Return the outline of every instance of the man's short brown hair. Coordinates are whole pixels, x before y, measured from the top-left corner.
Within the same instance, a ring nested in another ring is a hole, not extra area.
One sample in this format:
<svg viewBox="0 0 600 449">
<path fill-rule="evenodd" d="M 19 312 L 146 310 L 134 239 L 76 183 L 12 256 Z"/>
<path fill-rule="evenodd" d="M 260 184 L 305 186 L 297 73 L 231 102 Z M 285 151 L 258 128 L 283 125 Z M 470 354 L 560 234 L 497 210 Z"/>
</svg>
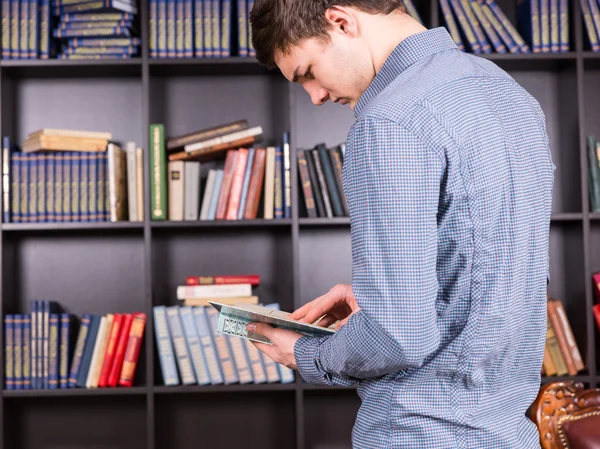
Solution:
<svg viewBox="0 0 600 449">
<path fill-rule="evenodd" d="M 259 62 L 271 68 L 275 67 L 274 57 L 275 51 L 286 52 L 291 46 L 299 44 L 303 40 L 309 38 L 328 38 L 325 11 L 332 6 L 351 6 L 368 13 L 386 15 L 398 10 L 405 12 L 402 0 L 255 0 L 250 16 L 250 24 L 252 44 Z"/>
</svg>

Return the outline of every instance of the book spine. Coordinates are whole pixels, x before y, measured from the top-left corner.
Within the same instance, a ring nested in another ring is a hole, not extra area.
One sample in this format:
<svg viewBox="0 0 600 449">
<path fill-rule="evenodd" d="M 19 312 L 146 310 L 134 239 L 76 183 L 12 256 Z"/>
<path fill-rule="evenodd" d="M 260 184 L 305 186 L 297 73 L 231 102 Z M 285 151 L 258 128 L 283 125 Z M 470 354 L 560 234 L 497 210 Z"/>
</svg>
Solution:
<svg viewBox="0 0 600 449">
<path fill-rule="evenodd" d="M 167 321 L 166 306 L 155 306 L 153 309 L 154 325 L 155 337 L 163 381 L 163 385 L 171 386 L 179 384 L 179 379 L 171 337 Z"/>
<path fill-rule="evenodd" d="M 480 44 L 481 52 L 490 54 L 492 51 L 491 47 L 479 23 L 470 6 L 470 2 L 467 0 L 459 0 L 459 4 L 458 6 L 462 8 L 465 15 L 472 28 L 476 38 Z"/>
<path fill-rule="evenodd" d="M 127 313 L 123 315 L 122 327 L 115 351 L 114 360 L 111 367 L 107 382 L 107 387 L 116 387 L 122 368 L 126 349 L 133 321 L 134 315 L 135 314 Z"/>
<path fill-rule="evenodd" d="M 244 175 L 248 159 L 248 150 L 244 148 L 238 149 L 238 154 L 233 172 L 229 197 L 227 202 L 225 216 L 224 218 L 228 220 L 236 220 L 241 198 L 241 194 Z"/>
<path fill-rule="evenodd" d="M 42 222 L 46 222 L 48 217 L 46 206 L 46 189 L 45 191 L 46 183 L 46 160 L 47 158 L 45 154 L 40 154 L 37 163 L 37 175 L 36 179 L 37 197 L 37 203 L 38 221 Z"/>
<path fill-rule="evenodd" d="M 248 197 L 248 193 L 249 185 L 252 174 L 254 159 L 256 153 L 256 149 L 252 147 L 248 149 L 248 156 L 243 177 L 240 199 L 237 212 L 237 219 L 240 220 L 244 218 L 244 213 Z"/>
<path fill-rule="evenodd" d="M 462 29 L 470 48 L 471 52 L 476 53 L 476 54 L 481 53 L 481 46 L 475 35 L 471 26 L 458 0 L 449 0 L 450 5 Z"/>
<path fill-rule="evenodd" d="M 207 319 L 210 330 L 212 336 L 223 374 L 223 379 L 225 384 L 237 383 L 239 381 L 237 373 L 237 370 L 226 335 L 220 334 L 217 332 L 218 324 L 218 312 L 213 308 L 206 308 Z"/>
<path fill-rule="evenodd" d="M 316 209 L 310 181 L 308 171 L 307 163 L 305 154 L 304 150 L 298 150 L 297 155 L 297 162 L 299 175 L 301 182 L 303 196 L 308 217 L 315 218 L 317 217 Z"/>
<path fill-rule="evenodd" d="M 559 25 L 559 21 L 558 0 L 550 0 L 550 52 L 559 52 L 560 48 Z"/>
<path fill-rule="evenodd" d="M 221 26 L 220 23 L 220 17 L 221 13 L 220 8 L 220 4 L 221 0 L 210 0 L 212 4 L 211 5 L 211 37 L 212 57 L 221 57 L 221 51 L 220 44 L 221 40 L 220 31 Z"/>
<path fill-rule="evenodd" d="M 213 385 L 220 384 L 224 382 L 223 374 L 210 328 L 207 315 L 204 307 L 192 307 L 192 313 L 194 316 L 196 322 L 196 326 L 199 338 L 206 360 L 210 378 Z"/>
<path fill-rule="evenodd" d="M 185 0 L 175 0 L 175 56 L 181 59 L 184 55 L 184 41 L 185 37 L 184 20 L 184 16 L 185 12 L 184 4 Z"/>
<path fill-rule="evenodd" d="M 266 155 L 266 150 L 263 148 L 257 148 L 254 157 L 254 163 L 251 172 L 245 208 L 243 218 L 248 219 L 253 219 L 257 218 L 265 175 Z"/>
<path fill-rule="evenodd" d="M 71 321 L 69 313 L 60 313 L 60 337 L 59 360 L 59 387 L 62 389 L 68 388 L 68 379 L 69 375 L 68 368 L 68 363 L 70 359 L 71 351 L 70 352 L 71 332 Z"/>
<path fill-rule="evenodd" d="M 15 389 L 14 364 L 14 349 L 15 344 L 14 329 L 14 322 L 15 318 L 14 314 L 6 314 L 4 318 L 5 340 L 4 338 L 5 346 L 5 389 L 10 390 Z"/>
<path fill-rule="evenodd" d="M 123 363 L 118 384 L 125 387 L 131 387 L 133 384 L 141 346 L 146 322 L 146 313 L 138 312 L 134 314 Z"/>
<path fill-rule="evenodd" d="M 11 38 L 10 33 L 11 29 L 10 25 L 11 17 L 11 8 L 12 4 L 11 0 L 2 0 L 2 59 L 6 60 L 11 58 L 11 45 L 10 40 Z"/>
<path fill-rule="evenodd" d="M 32 389 L 31 378 L 31 314 L 24 314 L 22 319 L 23 323 L 23 334 L 22 357 L 22 363 L 23 389 Z"/>
<path fill-rule="evenodd" d="M 22 314 L 15 314 L 13 317 L 13 347 L 14 353 L 13 355 L 14 371 L 13 377 L 14 381 L 14 389 L 20 390 L 23 389 L 23 327 Z"/>
<path fill-rule="evenodd" d="M 158 0 L 150 0 L 149 23 L 149 52 L 150 58 L 156 58 L 158 55 L 158 34 L 157 30 L 158 20 Z"/>
<path fill-rule="evenodd" d="M 153 220 L 167 220 L 167 212 L 166 159 L 164 129 L 164 125 L 160 124 L 152 124 L 150 127 L 150 140 L 151 144 L 150 159 L 150 165 L 152 170 L 151 175 L 151 195 L 152 213 L 151 215 Z"/>
<path fill-rule="evenodd" d="M 243 340 L 239 337 L 228 335 L 226 337 L 229 346 L 231 350 L 237 371 L 238 381 L 241 384 L 253 383 L 254 381 L 250 364 Z"/>
<path fill-rule="evenodd" d="M 28 212 L 30 222 L 38 222 L 37 201 L 37 177 L 38 172 L 37 170 L 38 162 L 40 155 L 38 154 L 28 154 Z"/>
<path fill-rule="evenodd" d="M 80 221 L 86 222 L 90 220 L 89 207 L 88 209 L 89 199 L 89 191 L 88 187 L 89 183 L 89 154 L 81 153 L 79 159 L 80 163 L 79 186 L 79 203 Z"/>
<path fill-rule="evenodd" d="M 323 200 L 325 209 L 326 216 L 329 218 L 333 217 L 333 212 L 326 182 L 323 169 L 318 152 L 318 150 L 309 150 L 312 152 L 319 189 L 322 195 Z"/>
<path fill-rule="evenodd" d="M 157 30 L 157 55 L 159 58 L 163 58 L 167 57 L 167 0 L 157 0 L 157 11 L 158 15 Z"/>
<path fill-rule="evenodd" d="M 113 318 L 113 322 L 109 332 L 109 337 L 98 381 L 98 387 L 103 388 L 107 386 L 110 372 L 115 359 L 116 349 L 117 345 L 123 325 L 123 320 L 124 318 L 122 314 L 116 313 Z"/>
<path fill-rule="evenodd" d="M 67 152 L 63 152 L 63 166 L 62 185 L 63 207 L 63 221 L 70 222 L 74 221 L 73 215 L 73 211 L 71 205 L 72 201 L 71 184 L 72 172 L 71 168 L 73 164 L 73 157 Z"/>
<path fill-rule="evenodd" d="M 193 29 L 194 19 L 193 12 L 194 0 L 184 0 L 184 51 L 183 56 L 186 58 L 192 58 L 194 55 L 194 27 Z"/>
<path fill-rule="evenodd" d="M 232 23 L 231 16 L 232 4 L 232 0 L 221 0 L 221 22 L 220 20 L 221 28 L 220 56 L 225 57 L 231 56 L 231 31 Z"/>
<path fill-rule="evenodd" d="M 560 318 L 558 314 L 555 301 L 549 299 L 548 304 L 548 312 L 550 320 L 560 348 L 560 351 L 564 359 L 568 372 L 568 374 L 572 376 L 577 374 L 577 370 L 574 363 L 572 355 L 570 351 L 565 331 L 562 326 Z"/>
<path fill-rule="evenodd" d="M 84 314 L 81 319 L 80 327 L 75 347 L 73 353 L 73 355 L 69 372 L 68 385 L 69 388 L 73 388 L 77 386 L 77 379 L 79 374 L 83 352 L 85 346 L 92 317 L 90 314 Z"/>
<path fill-rule="evenodd" d="M 32 388 L 37 389 L 41 388 L 39 381 L 38 372 L 37 361 L 38 359 L 37 354 L 39 345 L 38 344 L 38 330 L 37 326 L 38 320 L 38 316 L 37 312 L 38 308 L 38 300 L 32 300 L 31 303 L 31 341 L 30 360 L 31 380 Z"/>
<path fill-rule="evenodd" d="M 202 0 L 203 20 L 203 24 L 204 36 L 203 40 L 204 56 L 207 57 L 213 57 L 214 53 L 212 45 L 212 23 L 211 18 L 212 0 Z"/>
<path fill-rule="evenodd" d="M 66 219 L 64 211 L 64 194 L 62 186 L 63 185 L 64 169 L 64 156 L 62 152 L 55 153 L 54 185 L 55 211 L 56 221 L 60 222 Z"/>
<path fill-rule="evenodd" d="M 10 162 L 11 166 L 10 171 L 10 187 L 11 221 L 16 222 L 21 222 L 20 207 L 20 158 L 17 154 L 11 153 L 10 158 Z"/>
<path fill-rule="evenodd" d="M 188 346 L 184 334 L 179 312 L 179 306 L 171 306 L 166 308 L 167 314 L 167 320 L 177 362 L 181 376 L 182 385 L 188 385 L 197 383 L 197 380 L 193 371 L 192 363 Z"/>
<path fill-rule="evenodd" d="M 451 36 L 457 47 L 460 51 L 464 51 L 464 45 L 461 38 L 460 34 L 459 29 L 453 15 L 449 5 L 448 0 L 440 0 L 440 7 L 448 30 Z"/>
<path fill-rule="evenodd" d="M 19 46 L 20 42 L 19 33 L 20 9 L 19 0 L 10 0 L 11 2 L 10 12 L 11 16 L 10 23 L 11 57 L 13 59 L 20 59 L 20 48 Z"/>
<path fill-rule="evenodd" d="M 49 319 L 49 340 L 48 363 L 49 367 L 48 378 L 48 389 L 57 389 L 59 385 L 59 313 L 51 313 Z"/>
<path fill-rule="evenodd" d="M 103 317 L 99 315 L 92 315 L 92 319 L 91 319 L 85 346 L 82 354 L 80 367 L 77 380 L 77 386 L 81 388 L 86 388 L 86 382 L 90 369 L 92 357 L 98 338 L 100 325 Z"/>
<path fill-rule="evenodd" d="M 39 30 L 38 32 L 39 21 L 38 17 L 39 7 L 38 0 L 29 0 L 28 27 L 28 55 L 29 59 L 37 59 L 39 55 Z"/>
<path fill-rule="evenodd" d="M 274 190 L 274 216 L 276 219 L 283 218 L 283 152 L 281 146 L 276 146 L 275 155 L 275 174 L 274 181 L 275 185 Z"/>
<path fill-rule="evenodd" d="M 55 154 L 48 154 L 46 158 L 46 163 L 45 165 L 46 169 L 45 178 L 45 198 L 46 220 L 49 222 L 56 222 L 55 199 L 54 185 L 55 179 L 54 180 L 55 173 Z"/>
<path fill-rule="evenodd" d="M 172 58 L 176 57 L 176 4 L 176 0 L 166 0 L 167 10 L 167 57 Z"/>
<path fill-rule="evenodd" d="M 21 191 L 20 196 L 20 214 L 23 222 L 30 222 L 31 218 L 28 205 L 29 199 L 29 172 L 30 158 L 28 154 L 22 154 L 20 157 L 20 187 Z"/>
<path fill-rule="evenodd" d="M 498 20 L 488 5 L 483 2 L 485 0 L 477 0 L 480 1 L 480 7 L 483 13 L 493 27 L 502 39 L 507 48 L 510 53 L 520 53 L 520 48 L 517 44 L 512 38 L 502 24 Z"/>
<path fill-rule="evenodd" d="M 88 174 L 88 207 L 89 220 L 93 222 L 99 221 L 99 216 L 97 207 L 98 203 L 98 181 L 97 170 L 98 159 L 99 155 L 95 152 L 89 155 Z"/>
<path fill-rule="evenodd" d="M 20 7 L 19 26 L 19 55 L 20 59 L 29 59 L 28 41 L 29 37 L 29 0 L 20 0 L 19 3 Z"/>
<path fill-rule="evenodd" d="M 265 367 L 262 359 L 260 350 L 250 341 L 246 339 L 244 339 L 245 348 L 248 358 L 252 372 L 252 377 L 255 384 L 261 384 L 267 382 L 267 377 Z"/>
<path fill-rule="evenodd" d="M 194 0 L 194 29 L 193 33 L 194 43 L 194 57 L 200 58 L 204 56 L 204 31 L 203 27 L 204 23 L 203 18 L 203 0 Z"/>
<path fill-rule="evenodd" d="M 256 56 L 256 52 L 252 42 L 251 35 L 252 37 L 251 28 L 251 24 L 249 20 L 248 20 L 247 31 L 248 39 L 247 37 L 248 56 L 250 57 L 254 57 Z M 251 12 L 254 5 L 254 0 L 246 0 L 247 14 L 248 19 L 249 17 Z"/>
<path fill-rule="evenodd" d="M 51 15 L 50 0 L 40 0 L 39 21 L 39 53 L 41 59 L 49 59 L 52 53 L 50 40 L 51 36 Z"/>
<path fill-rule="evenodd" d="M 476 18 L 481 24 L 486 33 L 489 37 L 491 43 L 497 53 L 506 53 L 506 47 L 502 42 L 499 36 L 496 32 L 494 28 L 486 17 L 482 11 L 480 6 L 477 0 L 473 0 L 469 1 L 470 8 L 471 7 Z"/>
<path fill-rule="evenodd" d="M 193 367 L 196 375 L 197 383 L 200 385 L 206 385 L 211 383 L 211 381 L 203 351 L 199 339 L 198 332 L 195 325 L 191 306 L 180 306 L 179 311 L 180 319 L 183 327 L 183 331 L 187 342 Z"/>
</svg>

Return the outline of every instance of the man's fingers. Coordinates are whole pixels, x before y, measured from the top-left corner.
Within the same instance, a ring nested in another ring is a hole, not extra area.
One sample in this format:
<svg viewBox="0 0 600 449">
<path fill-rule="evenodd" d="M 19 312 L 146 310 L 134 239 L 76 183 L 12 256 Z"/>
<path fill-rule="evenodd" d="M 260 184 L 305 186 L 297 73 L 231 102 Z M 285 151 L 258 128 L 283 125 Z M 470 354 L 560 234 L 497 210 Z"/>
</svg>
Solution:
<svg viewBox="0 0 600 449">
<path fill-rule="evenodd" d="M 338 318 L 331 314 L 326 314 L 322 319 L 318 321 L 317 325 L 323 327 L 328 327 L 337 321 L 338 321 Z"/>
<path fill-rule="evenodd" d="M 274 328 L 268 324 L 259 322 L 252 322 L 247 325 L 246 328 L 248 331 L 256 333 L 264 336 L 268 338 L 272 341 L 271 336 L 274 330 Z"/>
<path fill-rule="evenodd" d="M 277 350 L 275 346 L 263 343 L 252 341 L 250 342 L 258 349 L 273 360 L 277 353 Z"/>
<path fill-rule="evenodd" d="M 315 304 L 315 303 L 319 301 L 322 297 L 319 297 L 305 304 L 289 315 L 288 316 L 289 319 L 296 320 L 302 320 Z"/>
</svg>

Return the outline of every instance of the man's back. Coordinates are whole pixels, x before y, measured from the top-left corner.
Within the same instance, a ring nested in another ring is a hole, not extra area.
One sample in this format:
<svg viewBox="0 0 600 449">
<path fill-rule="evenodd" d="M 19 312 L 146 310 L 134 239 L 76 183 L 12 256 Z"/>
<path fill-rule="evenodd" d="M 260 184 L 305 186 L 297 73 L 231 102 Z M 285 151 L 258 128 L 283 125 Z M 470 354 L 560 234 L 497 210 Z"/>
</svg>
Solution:
<svg viewBox="0 0 600 449">
<path fill-rule="evenodd" d="M 396 48 L 354 109 L 357 119 L 350 132 L 344 166 L 344 185 L 352 217 L 353 289 L 363 311 L 374 319 L 408 352 L 424 355 L 413 368 L 362 382 L 358 390 L 363 402 L 353 434 L 355 448 L 539 448 L 539 433 L 523 414 L 538 392 L 546 328 L 546 291 L 548 271 L 548 240 L 554 166 L 551 159 L 542 111 L 535 100 L 492 62 L 457 51 L 445 30 L 438 28 L 408 38 Z M 417 321 L 437 331 L 421 334 L 410 328 Z M 420 298 L 431 297 L 435 308 L 419 307 Z M 403 179 L 402 198 L 394 186 L 396 176 Z M 363 135 L 379 133 L 377 148 Z M 415 254 L 413 266 L 407 257 L 397 255 Z"/>
</svg>

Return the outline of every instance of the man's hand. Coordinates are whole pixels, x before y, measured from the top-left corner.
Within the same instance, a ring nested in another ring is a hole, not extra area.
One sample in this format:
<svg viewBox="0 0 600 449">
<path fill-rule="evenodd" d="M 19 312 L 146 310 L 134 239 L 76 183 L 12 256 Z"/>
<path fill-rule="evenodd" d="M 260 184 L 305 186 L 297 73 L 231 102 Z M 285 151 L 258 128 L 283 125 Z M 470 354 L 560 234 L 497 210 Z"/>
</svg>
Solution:
<svg viewBox="0 0 600 449">
<path fill-rule="evenodd" d="M 290 314 L 288 318 L 311 324 L 314 324 L 317 319 L 322 318 L 316 324 L 323 327 L 328 327 L 337 322 L 335 329 L 337 330 L 348 321 L 349 317 L 360 310 L 357 304 L 350 285 L 342 284 L 338 284 L 331 289 L 325 294 L 311 301 Z"/>
<path fill-rule="evenodd" d="M 252 344 L 276 362 L 282 364 L 291 369 L 297 369 L 294 351 L 295 342 L 303 335 L 297 332 L 291 331 L 285 329 L 275 328 L 265 323 L 249 323 L 246 327 L 248 330 L 262 335 L 266 337 L 273 343 L 272 345 L 251 341 Z"/>
</svg>

